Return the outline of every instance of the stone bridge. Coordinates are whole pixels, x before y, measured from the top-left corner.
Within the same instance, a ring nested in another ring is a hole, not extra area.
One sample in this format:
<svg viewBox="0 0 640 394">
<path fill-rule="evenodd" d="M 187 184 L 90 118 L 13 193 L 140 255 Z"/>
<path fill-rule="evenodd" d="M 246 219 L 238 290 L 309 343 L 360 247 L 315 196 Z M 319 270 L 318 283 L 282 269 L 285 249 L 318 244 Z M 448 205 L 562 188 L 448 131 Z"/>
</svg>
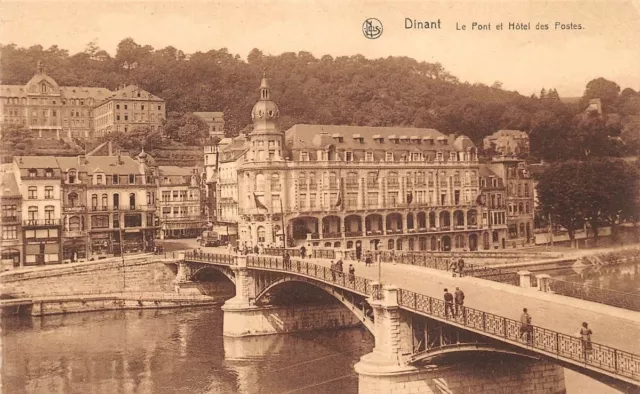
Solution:
<svg viewBox="0 0 640 394">
<path fill-rule="evenodd" d="M 264 299 L 285 284 L 311 285 L 331 295 L 348 309 L 351 320 L 344 316 L 345 309 L 341 307 L 340 317 L 332 320 L 336 327 L 360 322 L 375 336 L 375 348 L 354 367 L 359 376 L 360 393 L 463 392 L 486 393 L 492 392 L 554 393 L 564 391 L 564 367 L 580 372 L 625 392 L 640 392 L 640 358 L 637 354 L 638 313 L 540 292 L 533 288 L 522 288 L 475 278 L 452 278 L 445 272 L 403 265 L 384 265 L 382 280 L 378 282 L 381 267 L 357 266 L 358 276 L 331 272 L 328 260 L 294 260 L 286 265 L 281 257 L 215 255 L 186 253 L 184 260 L 178 263 L 177 288 L 187 287 L 200 269 L 216 269 L 235 284 L 236 294 L 224 304 L 224 335 L 237 337 L 288 331 L 275 325 Z M 443 287 L 463 287 L 467 296 L 466 303 L 478 308 L 465 307 L 456 314 L 448 313 L 440 296 Z M 583 320 L 601 328 L 589 349 L 575 333 Z M 527 306 L 535 319 L 544 323 L 534 325 L 527 335 L 521 335 L 521 323 L 516 319 L 522 306 Z M 323 320 L 317 328 L 330 327 L 334 312 L 318 311 L 311 319 Z M 309 315 L 299 314 L 288 319 L 304 319 L 308 325 Z M 403 288 L 384 283 L 402 283 Z"/>
</svg>

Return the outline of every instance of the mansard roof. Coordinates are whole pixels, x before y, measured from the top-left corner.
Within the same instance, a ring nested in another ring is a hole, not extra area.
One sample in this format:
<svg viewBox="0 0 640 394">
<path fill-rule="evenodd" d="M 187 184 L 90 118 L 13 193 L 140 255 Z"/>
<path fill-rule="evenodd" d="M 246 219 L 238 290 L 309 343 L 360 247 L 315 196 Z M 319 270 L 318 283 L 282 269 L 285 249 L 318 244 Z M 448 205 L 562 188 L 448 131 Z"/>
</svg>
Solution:
<svg viewBox="0 0 640 394">
<path fill-rule="evenodd" d="M 304 151 L 309 152 L 309 159 L 315 160 L 316 151 L 327 149 L 332 146 L 338 151 L 352 151 L 355 162 L 363 158 L 366 152 L 373 152 L 374 160 L 385 158 L 387 153 L 392 153 L 395 159 L 400 159 L 404 155 L 412 153 L 421 152 L 427 161 L 433 160 L 439 150 L 447 160 L 448 152 L 462 151 L 475 146 L 467 137 L 451 135 L 447 136 L 435 129 L 427 128 L 351 126 L 319 125 L 296 124 L 285 132 L 285 144 L 287 149 L 294 154 L 293 161 L 298 159 L 297 153 Z"/>
</svg>

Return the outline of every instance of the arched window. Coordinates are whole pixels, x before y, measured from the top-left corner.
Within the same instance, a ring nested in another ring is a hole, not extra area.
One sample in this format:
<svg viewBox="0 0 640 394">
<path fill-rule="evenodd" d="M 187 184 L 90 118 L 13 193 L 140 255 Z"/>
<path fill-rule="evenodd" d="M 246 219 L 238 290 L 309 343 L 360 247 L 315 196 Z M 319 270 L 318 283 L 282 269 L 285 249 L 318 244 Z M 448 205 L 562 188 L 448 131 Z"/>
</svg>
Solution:
<svg viewBox="0 0 640 394">
<path fill-rule="evenodd" d="M 106 194 L 102 194 L 101 201 L 102 206 L 104 210 L 106 210 L 108 205 L 108 195 Z"/>
<path fill-rule="evenodd" d="M 350 172 L 347 174 L 346 181 L 346 188 L 352 189 L 356 189 L 358 186 L 358 174 L 355 172 Z"/>
<path fill-rule="evenodd" d="M 68 173 L 68 183 L 73 184 L 77 183 L 76 182 L 76 180 L 77 174 L 75 170 L 70 170 Z"/>
<path fill-rule="evenodd" d="M 521 237 L 525 237 L 525 225 L 524 223 L 520 223 L 519 226 L 519 236 Z"/>
<path fill-rule="evenodd" d="M 261 226 L 257 228 L 258 242 L 263 243 L 266 241 L 266 232 L 264 227 L 262 226 Z"/>
<path fill-rule="evenodd" d="M 271 190 L 274 191 L 281 191 L 280 175 L 276 173 L 275 173 L 271 175 Z"/>
<path fill-rule="evenodd" d="M 258 191 L 264 191 L 265 185 L 265 179 L 264 175 L 260 173 L 261 174 L 256 174 L 255 183 L 255 190 Z"/>
<path fill-rule="evenodd" d="M 303 172 L 299 174 L 299 188 L 302 190 L 306 190 L 307 188 L 307 180 L 306 173 Z"/>
<path fill-rule="evenodd" d="M 401 251 L 403 246 L 403 242 L 400 238 L 398 241 L 397 239 L 396 246 L 396 250 L 397 250 Z"/>
<path fill-rule="evenodd" d="M 414 244 L 415 242 L 413 238 L 410 238 L 408 242 L 408 246 L 409 250 L 414 250 L 414 246 L 415 246 Z"/>
<path fill-rule="evenodd" d="M 367 187 L 371 188 L 376 187 L 378 186 L 377 177 L 377 172 L 368 172 L 367 175 Z"/>
<path fill-rule="evenodd" d="M 394 250 L 394 240 L 392 239 L 391 238 L 388 242 L 388 250 Z"/>
<path fill-rule="evenodd" d="M 331 189 L 335 189 L 338 187 L 337 180 L 337 176 L 335 172 L 331 172 L 329 175 L 329 188 Z"/>
<path fill-rule="evenodd" d="M 129 198 L 129 203 L 130 209 L 135 209 L 136 203 L 136 197 L 135 193 L 130 193 Z"/>
<path fill-rule="evenodd" d="M 77 203 L 78 197 L 77 193 L 73 192 L 72 192 L 68 194 L 68 203 L 70 207 L 75 207 Z"/>
<path fill-rule="evenodd" d="M 94 211 L 98 209 L 98 198 L 97 194 L 92 194 L 91 200 L 92 206 L 92 210 L 94 210 Z"/>
<path fill-rule="evenodd" d="M 347 246 L 346 244 L 347 249 L 349 249 L 353 248 L 353 241 L 347 241 Z"/>
<path fill-rule="evenodd" d="M 69 230 L 72 231 L 78 231 L 82 230 L 81 221 L 80 217 L 76 216 L 72 216 L 69 220 Z"/>
</svg>

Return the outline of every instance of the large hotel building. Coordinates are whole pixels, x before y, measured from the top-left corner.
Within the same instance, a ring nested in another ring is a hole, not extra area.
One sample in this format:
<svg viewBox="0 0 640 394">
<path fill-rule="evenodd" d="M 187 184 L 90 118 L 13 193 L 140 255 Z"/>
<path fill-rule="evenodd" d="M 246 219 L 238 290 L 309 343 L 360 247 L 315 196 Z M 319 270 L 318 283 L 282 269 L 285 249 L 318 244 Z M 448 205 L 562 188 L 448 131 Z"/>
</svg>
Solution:
<svg viewBox="0 0 640 394">
<path fill-rule="evenodd" d="M 497 160 L 483 165 L 472 141 L 464 136 L 445 135 L 433 129 L 310 125 L 299 124 L 282 133 L 276 125 L 280 110 L 271 98 L 267 79 L 263 78 L 260 88 L 260 99 L 252 110 L 253 132 L 236 138 L 220 152 L 217 185 L 217 229 L 224 234 L 224 228 L 232 241 L 236 236 L 239 245 L 282 245 L 284 231 L 288 246 L 310 245 L 324 247 L 402 250 L 484 250 L 521 246 L 534 241 L 530 231 L 534 212 L 507 215 L 506 207 L 511 203 L 505 192 L 508 183 L 524 177 L 523 164 L 516 160 Z M 512 198 L 525 199 L 523 192 Z M 516 230 L 513 235 L 506 230 L 511 227 Z"/>
<path fill-rule="evenodd" d="M 104 88 L 88 87 L 60 87 L 55 80 L 46 74 L 42 62 L 39 61 L 35 75 L 24 85 L 0 85 L 0 127 L 13 125 L 27 128 L 40 138 L 88 138 L 99 137 L 114 131 L 127 132 L 139 127 L 148 127 L 152 129 L 160 129 L 166 113 L 164 100 L 133 85 L 129 85 L 115 91 Z"/>
</svg>

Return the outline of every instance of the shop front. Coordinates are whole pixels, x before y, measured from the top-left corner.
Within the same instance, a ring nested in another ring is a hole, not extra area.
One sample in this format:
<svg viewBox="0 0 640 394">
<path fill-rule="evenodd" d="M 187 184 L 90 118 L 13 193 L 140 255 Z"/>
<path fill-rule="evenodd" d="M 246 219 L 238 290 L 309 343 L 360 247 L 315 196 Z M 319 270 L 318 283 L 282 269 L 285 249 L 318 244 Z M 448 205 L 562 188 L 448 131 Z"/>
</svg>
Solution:
<svg viewBox="0 0 640 394">
<path fill-rule="evenodd" d="M 145 251 L 145 242 L 143 234 L 140 230 L 126 230 L 122 235 L 123 247 L 124 254 L 137 253 Z"/>
<path fill-rule="evenodd" d="M 111 233 L 105 232 L 103 233 L 95 233 L 90 235 L 90 248 L 91 256 L 95 258 L 101 258 L 110 257 L 114 255 L 114 250 L 119 250 L 119 242 L 114 246 L 114 241 Z"/>
<path fill-rule="evenodd" d="M 81 259 L 86 259 L 86 242 L 82 239 L 71 239 L 67 240 L 63 240 L 63 247 L 62 251 L 63 255 L 63 260 L 66 261 L 75 262 Z"/>
<path fill-rule="evenodd" d="M 60 264 L 60 248 L 57 242 L 58 241 L 48 240 L 46 241 L 27 241 L 25 248 L 25 266 L 52 264 Z"/>
<path fill-rule="evenodd" d="M 187 238 L 195 238 L 200 236 L 204 230 L 206 225 L 206 220 L 196 221 L 191 220 L 191 221 L 182 222 L 178 221 L 174 222 L 165 222 L 162 229 L 164 238 L 166 239 Z"/>
</svg>

